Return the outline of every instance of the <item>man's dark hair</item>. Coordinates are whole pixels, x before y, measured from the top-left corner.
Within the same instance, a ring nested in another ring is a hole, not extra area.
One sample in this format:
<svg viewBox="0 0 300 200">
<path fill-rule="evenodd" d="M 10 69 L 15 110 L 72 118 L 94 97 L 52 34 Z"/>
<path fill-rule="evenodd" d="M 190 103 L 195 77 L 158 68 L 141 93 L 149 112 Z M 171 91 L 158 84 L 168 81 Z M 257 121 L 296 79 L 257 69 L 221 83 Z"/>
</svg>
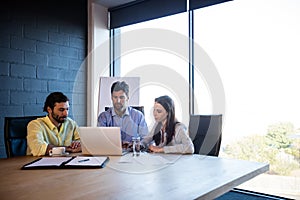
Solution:
<svg viewBox="0 0 300 200">
<path fill-rule="evenodd" d="M 47 108 L 50 107 L 53 111 L 53 109 L 55 105 L 55 103 L 58 103 L 65 102 L 69 101 L 68 97 L 66 96 L 61 92 L 54 92 L 50 94 L 49 93 L 48 97 L 47 97 L 45 102 L 43 111 L 46 112 L 47 112 Z"/>
<path fill-rule="evenodd" d="M 111 87 L 111 95 L 114 91 L 116 92 L 122 90 L 124 91 L 128 98 L 129 96 L 129 85 L 124 81 L 119 82 L 121 81 L 119 81 L 117 81 L 113 83 Z"/>
</svg>

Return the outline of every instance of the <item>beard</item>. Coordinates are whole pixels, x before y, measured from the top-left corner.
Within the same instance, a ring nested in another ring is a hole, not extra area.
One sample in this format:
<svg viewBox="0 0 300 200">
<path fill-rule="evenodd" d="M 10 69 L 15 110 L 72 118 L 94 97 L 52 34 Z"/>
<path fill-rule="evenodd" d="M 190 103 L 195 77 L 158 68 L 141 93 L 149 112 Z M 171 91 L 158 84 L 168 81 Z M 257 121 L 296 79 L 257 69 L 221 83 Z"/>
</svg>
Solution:
<svg viewBox="0 0 300 200">
<path fill-rule="evenodd" d="M 125 110 L 126 108 L 126 106 L 119 103 L 117 103 L 114 105 L 114 109 L 118 111 L 119 112 L 121 112 Z"/>
<path fill-rule="evenodd" d="M 59 116 L 54 114 L 53 112 L 51 115 L 54 120 L 59 123 L 64 123 L 67 117 L 68 116 L 64 116 L 60 117 Z"/>
</svg>

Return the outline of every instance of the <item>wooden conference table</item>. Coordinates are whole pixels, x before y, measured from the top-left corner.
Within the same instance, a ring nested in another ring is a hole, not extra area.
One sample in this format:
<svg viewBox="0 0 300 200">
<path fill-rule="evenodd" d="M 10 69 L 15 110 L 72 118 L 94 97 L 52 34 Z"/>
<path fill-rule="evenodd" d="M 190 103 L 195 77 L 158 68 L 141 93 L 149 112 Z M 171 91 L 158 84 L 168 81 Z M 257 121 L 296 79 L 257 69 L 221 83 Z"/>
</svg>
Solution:
<svg viewBox="0 0 300 200">
<path fill-rule="evenodd" d="M 155 154 L 143 154 L 139 157 L 133 157 L 130 153 L 125 156 L 111 156 L 109 161 L 104 168 L 96 169 L 46 169 L 24 170 L 20 169 L 23 165 L 38 158 L 36 157 L 28 156 L 5 159 L 0 159 L 0 199 L 31 199 L 83 199 L 87 200 L 92 199 L 131 199 L 129 200 L 141 199 L 213 199 L 229 191 L 233 188 L 250 179 L 262 173 L 266 172 L 269 168 L 269 164 L 197 155 L 177 155 Z"/>
</svg>

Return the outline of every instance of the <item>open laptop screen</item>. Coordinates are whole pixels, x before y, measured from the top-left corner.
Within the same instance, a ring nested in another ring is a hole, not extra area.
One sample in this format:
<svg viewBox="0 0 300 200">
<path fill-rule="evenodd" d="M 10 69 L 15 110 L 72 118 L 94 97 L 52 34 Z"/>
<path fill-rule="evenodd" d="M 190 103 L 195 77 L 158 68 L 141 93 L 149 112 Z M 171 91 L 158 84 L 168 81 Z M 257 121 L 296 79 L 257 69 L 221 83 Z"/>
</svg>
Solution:
<svg viewBox="0 0 300 200">
<path fill-rule="evenodd" d="M 120 127 L 79 127 L 79 131 L 82 149 L 82 154 L 85 155 L 122 155 L 122 147 L 121 140 Z"/>
</svg>

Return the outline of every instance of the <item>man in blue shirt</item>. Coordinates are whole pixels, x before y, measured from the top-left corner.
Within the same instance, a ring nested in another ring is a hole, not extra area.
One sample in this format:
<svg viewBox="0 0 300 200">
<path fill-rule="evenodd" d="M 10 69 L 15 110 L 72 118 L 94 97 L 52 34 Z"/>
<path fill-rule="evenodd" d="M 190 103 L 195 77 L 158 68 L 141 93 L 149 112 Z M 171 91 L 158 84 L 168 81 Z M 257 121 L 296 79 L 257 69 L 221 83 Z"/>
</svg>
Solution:
<svg viewBox="0 0 300 200">
<path fill-rule="evenodd" d="M 111 89 L 111 97 L 113 105 L 114 106 L 103 112 L 98 116 L 98 121 L 97 126 L 107 126 L 105 127 L 113 126 L 121 128 L 121 134 L 122 142 L 123 146 L 127 146 L 132 140 L 133 136 L 137 137 L 138 136 L 142 138 L 148 134 L 148 129 L 143 113 L 140 111 L 128 106 L 129 94 L 129 87 L 127 83 L 123 81 L 117 81 L 112 84 Z"/>
</svg>

